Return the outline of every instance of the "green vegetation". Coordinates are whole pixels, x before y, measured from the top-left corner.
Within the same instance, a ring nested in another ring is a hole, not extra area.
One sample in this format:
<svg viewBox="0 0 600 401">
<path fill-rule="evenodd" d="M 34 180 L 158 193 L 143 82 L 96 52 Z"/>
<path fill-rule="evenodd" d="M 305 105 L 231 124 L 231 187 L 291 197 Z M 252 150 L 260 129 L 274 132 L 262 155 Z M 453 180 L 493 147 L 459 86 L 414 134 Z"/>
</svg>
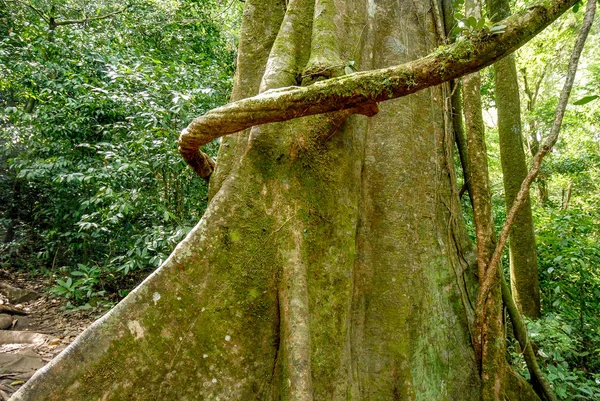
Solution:
<svg viewBox="0 0 600 401">
<path fill-rule="evenodd" d="M 0 262 L 7 268 L 54 275 L 58 278 L 54 292 L 65 296 L 74 306 L 120 298 L 142 278 L 159 265 L 200 218 L 205 208 L 207 188 L 204 182 L 196 179 L 176 152 L 176 141 L 180 130 L 195 116 L 226 102 L 231 87 L 236 43 L 233 35 L 236 30 L 238 7 L 225 8 L 215 1 L 176 2 L 150 1 L 133 1 L 121 12 L 120 3 L 34 2 L 37 12 L 23 2 L 3 1 L 0 5 L 0 167 L 0 211 L 2 239 Z M 55 16 L 56 21 L 83 18 L 80 9 L 92 16 L 105 16 L 117 10 L 116 15 L 94 21 L 64 25 L 51 29 L 45 18 Z M 218 146 L 211 143 L 206 151 L 214 155 Z"/>
<path fill-rule="evenodd" d="M 169 2 L 158 0 L 135 0 L 128 4 L 97 2 L 92 5 L 77 2 L 0 0 L 0 239 L 0 264 L 4 269 L 26 271 L 34 275 L 52 275 L 57 283 L 48 291 L 67 300 L 70 308 L 108 308 L 165 260 L 174 247 L 200 219 L 207 204 L 207 186 L 185 164 L 175 149 L 179 131 L 197 116 L 228 101 L 235 61 L 236 35 L 242 3 L 211 0 Z M 597 23 L 582 61 L 582 66 L 556 149 L 545 159 L 543 171 L 531 193 L 536 240 L 543 317 L 527 323 L 540 364 L 560 400 L 600 400 L 600 182 L 600 49 Z M 524 139 L 529 160 L 551 127 L 567 62 L 583 14 L 578 5 L 519 52 L 516 59 L 520 83 Z M 484 69 L 481 90 L 487 129 L 488 151 L 495 222 L 498 232 L 506 217 L 494 99 L 493 68 Z M 490 34 L 502 34 L 506 26 L 457 14 L 460 23 L 452 34 L 466 37 L 486 28 Z M 529 376 L 516 341 L 509 338 L 511 359 L 525 377 Z M 311 170 L 320 160 L 306 160 L 307 182 L 332 172 Z M 474 233 L 471 205 L 466 194 L 462 200 L 470 234 Z M 317 225 L 303 230 L 317 246 L 324 228 Z M 239 232 L 233 231 L 225 236 L 227 246 L 243 247 Z M 218 144 L 212 142 L 203 150 L 215 158 Z M 260 165 L 265 177 L 274 174 L 273 164 Z M 256 286 L 246 294 L 253 299 L 262 296 Z M 346 75 L 354 72 L 354 60 L 345 65 Z M 322 217 L 315 213 L 310 220 L 321 221 Z M 324 184 L 315 179 L 314 188 Z"/>
<path fill-rule="evenodd" d="M 545 158 L 542 173 L 531 191 L 537 246 L 539 275 L 543 318 L 528 323 L 531 340 L 535 342 L 538 359 L 559 400 L 594 400 L 600 398 L 600 246 L 600 137 L 598 131 L 600 124 L 600 112 L 595 94 L 600 83 L 600 53 L 596 45 L 599 33 L 596 25 L 588 40 L 574 90 L 561 131 L 561 138 L 550 155 Z M 569 57 L 583 15 L 581 7 L 577 13 L 568 13 L 517 53 L 517 66 L 520 82 L 525 150 L 529 156 L 545 138 L 552 124 Z M 506 217 L 498 137 L 495 114 L 493 69 L 489 68 L 483 71 L 482 97 L 487 128 L 488 151 L 494 211 L 497 230 L 501 227 Z M 510 340 L 513 360 L 524 376 L 529 377 L 516 340 Z M 472 215 L 467 196 L 463 196 L 463 208 L 468 216 Z M 473 217 L 468 217 L 469 231 L 474 234 Z M 508 256 L 503 262 L 508 281 Z"/>
</svg>

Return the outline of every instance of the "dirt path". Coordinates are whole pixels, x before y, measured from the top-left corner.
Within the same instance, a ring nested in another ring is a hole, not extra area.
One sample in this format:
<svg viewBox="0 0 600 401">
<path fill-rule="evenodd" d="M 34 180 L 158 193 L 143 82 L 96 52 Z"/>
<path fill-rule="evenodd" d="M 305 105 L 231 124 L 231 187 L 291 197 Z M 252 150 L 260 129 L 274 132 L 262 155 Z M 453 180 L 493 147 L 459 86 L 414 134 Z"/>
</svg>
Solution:
<svg viewBox="0 0 600 401">
<path fill-rule="evenodd" d="M 75 337 L 99 317 L 99 313 L 86 311 L 69 312 L 64 310 L 64 301 L 48 296 L 47 291 L 53 284 L 49 278 L 32 279 L 29 275 L 0 271 L 0 327 L 7 327 L 0 331 L 0 401 L 6 400 L 40 368 L 47 363 L 71 343 Z M 12 290 L 12 288 L 22 289 L 21 292 Z"/>
</svg>

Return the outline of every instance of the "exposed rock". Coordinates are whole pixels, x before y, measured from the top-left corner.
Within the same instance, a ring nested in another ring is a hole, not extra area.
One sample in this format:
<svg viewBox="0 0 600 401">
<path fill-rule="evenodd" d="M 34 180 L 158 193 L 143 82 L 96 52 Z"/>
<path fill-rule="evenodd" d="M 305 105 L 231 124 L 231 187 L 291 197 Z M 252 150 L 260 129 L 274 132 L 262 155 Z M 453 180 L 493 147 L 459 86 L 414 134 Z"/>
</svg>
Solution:
<svg viewBox="0 0 600 401">
<path fill-rule="evenodd" d="M 0 305 L 0 313 L 15 315 L 26 315 L 29 313 L 19 308 L 14 307 L 7 305 Z"/>
<path fill-rule="evenodd" d="M 0 314 L 0 330 L 6 330 L 11 328 L 12 326 L 13 320 L 11 316 L 6 314 Z"/>
<path fill-rule="evenodd" d="M 22 331 L 0 331 L 0 344 L 29 344 L 40 345 L 45 343 L 51 341 L 54 337 L 44 334 Z"/>
<path fill-rule="evenodd" d="M 13 373 L 27 373 L 32 372 L 44 366 L 44 363 L 39 355 L 31 348 L 27 348 L 16 353 L 6 353 L 0 354 L 0 374 Z"/>
<path fill-rule="evenodd" d="M 36 292 L 28 289 L 24 289 L 18 288 L 4 282 L 0 282 L 0 293 L 7 297 L 8 301 L 12 304 L 17 304 L 34 300 L 39 298 L 41 296 Z"/>
<path fill-rule="evenodd" d="M 16 322 L 13 329 L 22 331 L 24 330 L 28 331 L 31 329 L 35 329 L 32 319 L 32 318 L 24 316 L 20 316 L 15 318 Z"/>
<path fill-rule="evenodd" d="M 45 289 L 54 284 L 54 279 L 47 277 L 32 277 L 26 274 L 15 272 L 3 274 L 0 269 L 0 315 L 5 314 L 14 321 L 12 330 L 0 331 L 0 401 L 4 401 L 32 376 L 36 369 L 48 362 L 61 351 L 98 316 L 98 312 L 88 311 L 65 312 L 62 300 L 42 296 L 32 301 L 20 299 L 7 299 L 5 288 L 10 287 L 18 289 L 28 289 L 30 293 L 44 294 Z M 23 306 L 11 303 L 22 302 Z"/>
</svg>

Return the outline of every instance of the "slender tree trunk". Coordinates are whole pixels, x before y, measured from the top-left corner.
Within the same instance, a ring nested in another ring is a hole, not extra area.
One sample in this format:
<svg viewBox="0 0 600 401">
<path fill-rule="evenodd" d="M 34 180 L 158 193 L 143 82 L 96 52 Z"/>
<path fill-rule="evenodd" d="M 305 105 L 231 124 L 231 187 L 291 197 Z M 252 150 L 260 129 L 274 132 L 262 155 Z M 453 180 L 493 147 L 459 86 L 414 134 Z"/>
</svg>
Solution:
<svg viewBox="0 0 600 401">
<path fill-rule="evenodd" d="M 470 170 L 469 161 L 467 153 L 467 141 L 463 118 L 463 101 L 462 92 L 463 94 L 462 80 L 457 80 L 452 83 L 451 96 L 452 121 L 454 133 L 462 169 L 463 175 L 463 186 L 458 194 L 460 199 L 465 192 L 468 192 L 471 202 L 473 207 L 470 186 Z"/>
<path fill-rule="evenodd" d="M 527 76 L 527 71 L 524 67 L 521 71 L 523 77 L 524 85 L 524 89 L 527 96 L 527 103 L 526 108 L 528 112 L 532 112 L 535 108 L 540 88 L 549 67 L 549 63 L 544 66 L 543 71 L 534 84 L 533 88 L 530 87 Z M 539 150 L 540 142 L 538 135 L 538 129 L 535 119 L 528 122 L 529 142 L 529 147 L 532 158 L 536 155 Z M 541 171 L 537 179 L 538 195 L 542 204 L 547 204 L 549 197 L 547 183 L 547 174 Z"/>
<path fill-rule="evenodd" d="M 478 276 L 482 279 L 488 275 L 488 264 L 495 246 L 495 232 L 491 204 L 491 197 L 485 140 L 485 135 L 480 90 L 480 72 L 463 76 L 463 93 L 467 147 L 466 155 L 469 167 L 468 174 L 468 179 L 475 219 L 477 243 Z M 476 355 L 481 373 L 482 383 L 481 400 L 501 400 L 505 391 L 503 390 L 505 369 L 505 345 L 503 331 L 501 293 L 495 289 L 485 300 L 478 300 L 478 309 L 474 337 L 474 343 Z M 477 1 L 467 0 L 465 3 L 466 17 L 481 18 L 481 8 Z"/>
<path fill-rule="evenodd" d="M 570 182 L 567 188 L 565 198 L 564 196 L 562 208 L 563 210 L 567 210 L 568 209 L 571 198 L 572 186 L 572 182 Z"/>
<path fill-rule="evenodd" d="M 21 185 L 20 181 L 16 177 L 9 175 L 9 177 L 13 179 L 14 183 L 13 184 L 12 199 L 10 205 L 8 216 L 10 220 L 8 224 L 3 242 L 5 243 L 9 243 L 13 241 L 15 236 L 15 228 L 19 220 L 21 199 Z"/>
<path fill-rule="evenodd" d="M 494 249 L 495 237 L 487 163 L 487 156 L 480 95 L 480 73 L 476 73 L 463 77 L 463 91 L 467 141 L 467 154 L 469 158 L 470 172 L 469 179 L 477 233 L 478 274 L 481 279 L 488 275 L 488 264 Z M 504 392 L 502 388 L 505 345 L 503 334 L 502 307 L 499 290 L 495 288 L 487 298 L 480 301 L 481 308 L 478 312 L 475 333 L 475 349 L 482 376 L 482 400 L 500 400 Z"/>
<path fill-rule="evenodd" d="M 505 191 L 505 200 L 507 211 L 511 207 L 524 179 L 527 174 L 527 169 L 522 140 L 519 90 L 514 56 L 512 54 L 494 64 L 495 80 L 496 105 L 498 112 L 498 125 L 502 171 Z M 530 201 L 529 197 L 520 212 L 510 234 L 509 248 L 511 287 L 518 307 L 525 316 L 536 319 L 540 314 L 540 303 L 536 245 Z M 508 0 L 488 0 L 488 14 L 492 16 L 492 21 L 499 21 L 510 15 Z"/>
</svg>

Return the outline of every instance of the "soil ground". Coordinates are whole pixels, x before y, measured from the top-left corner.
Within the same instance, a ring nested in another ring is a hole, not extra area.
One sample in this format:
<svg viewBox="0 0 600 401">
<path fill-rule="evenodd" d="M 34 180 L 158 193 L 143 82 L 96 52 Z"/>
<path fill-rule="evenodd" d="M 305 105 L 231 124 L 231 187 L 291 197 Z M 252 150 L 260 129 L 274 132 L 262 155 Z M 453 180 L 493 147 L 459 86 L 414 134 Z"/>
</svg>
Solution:
<svg viewBox="0 0 600 401">
<path fill-rule="evenodd" d="M 15 305 L 11 304 L 6 296 L 0 293 L 0 307 L 9 306 L 22 310 L 27 315 L 8 314 L 12 320 L 12 324 L 9 329 L 0 331 L 0 401 L 5 401 L 39 369 L 47 363 L 64 349 L 86 328 L 102 314 L 97 311 L 66 311 L 64 300 L 56 299 L 48 294 L 48 289 L 52 287 L 54 281 L 50 278 L 44 277 L 33 278 L 28 274 L 0 272 L 0 282 L 19 288 L 35 291 L 40 295 L 39 299 Z"/>
</svg>

